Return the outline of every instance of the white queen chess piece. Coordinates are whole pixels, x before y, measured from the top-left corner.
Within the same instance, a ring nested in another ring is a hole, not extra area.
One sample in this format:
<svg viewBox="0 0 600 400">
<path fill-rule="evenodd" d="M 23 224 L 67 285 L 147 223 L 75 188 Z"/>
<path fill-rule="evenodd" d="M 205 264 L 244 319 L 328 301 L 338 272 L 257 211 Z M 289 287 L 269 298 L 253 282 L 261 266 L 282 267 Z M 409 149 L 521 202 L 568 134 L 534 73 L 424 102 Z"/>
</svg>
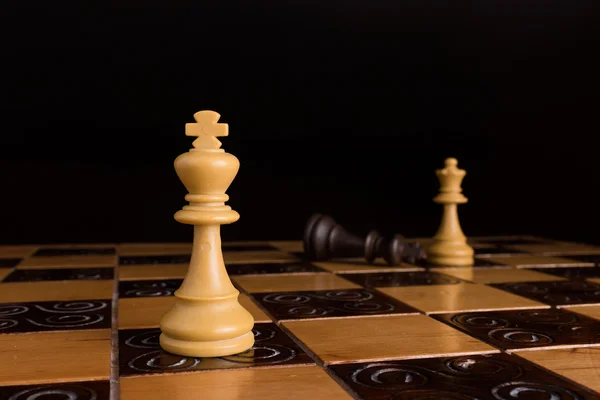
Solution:
<svg viewBox="0 0 600 400">
<path fill-rule="evenodd" d="M 457 168 L 458 162 L 455 158 L 447 158 L 443 169 L 437 170 L 436 174 L 440 183 L 440 189 L 439 193 L 432 201 L 443 205 L 443 211 L 442 220 L 438 230 L 433 238 L 433 242 L 427 249 L 427 261 L 432 264 L 436 265 L 455 266 L 472 266 L 474 262 L 474 251 L 467 243 L 467 239 L 463 233 L 460 224 L 458 216 L 457 205 L 467 203 L 468 199 L 462 194 L 461 184 L 467 171 Z"/>
</svg>

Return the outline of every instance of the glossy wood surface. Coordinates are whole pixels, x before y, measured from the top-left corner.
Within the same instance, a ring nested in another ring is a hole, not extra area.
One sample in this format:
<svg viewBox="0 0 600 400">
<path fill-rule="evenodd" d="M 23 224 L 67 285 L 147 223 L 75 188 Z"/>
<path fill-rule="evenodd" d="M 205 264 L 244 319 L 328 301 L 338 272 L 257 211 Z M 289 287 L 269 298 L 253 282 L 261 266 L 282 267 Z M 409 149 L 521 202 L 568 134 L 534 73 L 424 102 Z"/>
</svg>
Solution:
<svg viewBox="0 0 600 400">
<path fill-rule="evenodd" d="M 0 246 L 0 398 L 42 398 L 62 392 L 65 398 L 108 400 L 121 398 L 228 399 L 282 398 L 343 399 L 482 398 L 530 398 L 599 399 L 597 353 L 600 348 L 600 301 L 595 293 L 600 280 L 600 248 L 527 236 L 505 237 L 469 237 L 469 243 L 475 251 L 475 265 L 469 268 L 405 263 L 394 267 L 379 258 L 371 264 L 357 258 L 314 262 L 303 259 L 302 241 L 225 243 L 226 270 L 240 294 L 239 302 L 256 320 L 252 331 L 257 345 L 245 352 L 222 358 L 183 357 L 163 351 L 158 344 L 160 318 L 174 303 L 174 294 L 185 276 L 191 253 L 189 243 L 148 243 Z"/>
</svg>

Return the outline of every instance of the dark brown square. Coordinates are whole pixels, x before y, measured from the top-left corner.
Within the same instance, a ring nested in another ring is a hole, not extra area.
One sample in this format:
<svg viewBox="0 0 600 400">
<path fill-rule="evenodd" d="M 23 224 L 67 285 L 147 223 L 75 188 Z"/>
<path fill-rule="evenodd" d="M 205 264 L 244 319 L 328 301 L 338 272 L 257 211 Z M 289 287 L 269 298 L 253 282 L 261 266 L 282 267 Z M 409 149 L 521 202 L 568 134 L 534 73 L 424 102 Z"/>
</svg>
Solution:
<svg viewBox="0 0 600 400">
<path fill-rule="evenodd" d="M 489 285 L 518 295 L 550 305 L 561 306 L 559 305 L 593 304 L 600 303 L 600 284 L 590 282 L 581 280 L 565 280 L 561 281 L 525 282 L 494 284 Z"/>
<path fill-rule="evenodd" d="M 239 275 L 254 275 L 277 274 L 317 273 L 322 272 L 329 272 L 307 262 L 287 262 L 285 263 L 262 263 L 240 264 L 228 264 L 226 268 L 230 276 Z"/>
<path fill-rule="evenodd" d="M 90 381 L 86 382 L 74 382 L 13 386 L 0 386 L 0 399 L 20 400 L 35 399 L 57 400 L 62 399 L 93 400 L 109 400 L 110 396 L 110 385 L 109 381 Z"/>
<path fill-rule="evenodd" d="M 559 346 L 600 344 L 600 321 L 564 310 L 558 309 L 544 309 L 542 310 L 512 310 L 488 312 L 477 312 L 438 314 L 432 317 L 461 330 L 472 336 L 504 350 L 515 350 Z"/>
<path fill-rule="evenodd" d="M 14 271 L 5 278 L 3 282 L 23 282 L 46 281 L 75 280 L 111 280 L 114 276 L 114 269 L 110 267 L 105 268 L 78 268 L 27 270 L 22 270 L 18 269 Z"/>
<path fill-rule="evenodd" d="M 22 259 L 18 258 L 5 258 L 7 259 L 0 258 L 0 268 L 10 268 L 15 267 L 21 263 Z"/>
<path fill-rule="evenodd" d="M 549 373 L 533 364 L 516 356 L 501 353 L 495 354 L 422 359 L 334 365 L 328 368 L 338 377 L 361 399 L 377 400 L 440 399 L 565 399 L 591 400 L 599 398 L 591 390 L 586 389 L 556 375 Z"/>
<path fill-rule="evenodd" d="M 33 255 L 34 257 L 38 256 L 42 257 L 57 256 L 68 256 L 91 255 L 112 255 L 116 253 L 116 250 L 113 248 L 51 248 L 47 249 L 40 249 L 36 251 Z"/>
<path fill-rule="evenodd" d="M 270 245 L 229 245 L 223 242 L 222 247 L 222 251 L 233 252 L 242 252 L 263 251 L 273 251 L 278 249 Z"/>
<path fill-rule="evenodd" d="M 516 238 L 508 238 L 504 239 L 485 239 L 475 241 L 479 244 L 485 244 L 505 246 L 512 245 L 519 245 L 542 244 L 547 244 L 550 242 L 543 240 L 530 239 Z"/>
<path fill-rule="evenodd" d="M 510 268 L 510 266 L 485 259 L 479 258 L 475 258 L 472 266 L 469 267 L 474 268 Z M 415 264 L 418 266 L 429 268 L 433 267 L 438 268 L 457 268 L 453 266 L 434 265 L 430 264 L 425 260 L 422 261 Z"/>
<path fill-rule="evenodd" d="M 597 265 L 595 266 L 600 266 L 600 254 L 594 254 L 590 255 L 570 255 L 562 256 L 579 261 L 589 263 L 594 263 Z"/>
<path fill-rule="evenodd" d="M 151 265 L 174 264 L 186 264 L 190 262 L 191 258 L 191 254 L 182 254 L 178 255 L 168 255 L 146 256 L 123 256 L 119 258 L 119 263 L 121 266 L 140 265 Z"/>
<path fill-rule="evenodd" d="M 474 248 L 474 254 L 478 256 L 497 256 L 501 255 L 522 254 L 526 254 L 526 252 L 520 250 L 508 248 L 500 246 L 484 248 Z"/>
<path fill-rule="evenodd" d="M 428 271 L 412 271 L 410 272 L 393 272 L 371 273 L 343 274 L 338 275 L 345 279 L 368 288 L 373 287 L 386 287 L 409 286 L 431 285 L 450 284 L 457 284 L 462 282 L 460 279 L 439 273 Z"/>
<path fill-rule="evenodd" d="M 169 279 L 165 280 L 151 280 L 129 281 L 119 281 L 119 298 L 145 297 L 155 297 L 172 296 L 177 289 L 181 286 L 183 279 Z"/>
<path fill-rule="evenodd" d="M 255 344 L 250 350 L 236 355 L 212 358 L 183 357 L 169 353 L 162 349 L 159 344 L 159 338 L 161 331 L 157 329 L 136 329 L 119 331 L 119 354 L 120 376 L 141 375 L 164 373 L 171 373 L 207 370 L 289 365 L 305 365 L 314 364 L 313 360 L 287 335 L 276 325 L 272 323 L 256 323 L 253 329 L 255 340 Z"/>
<path fill-rule="evenodd" d="M 368 289 L 346 289 L 344 290 L 314 291 L 284 292 L 278 293 L 253 293 L 252 295 L 277 320 L 288 320 L 375 315 L 396 314 L 419 314 L 417 310 L 401 302 L 376 291 Z"/>
<path fill-rule="evenodd" d="M 20 303 L 0 304 L 0 334 L 72 330 L 111 329 L 111 300 L 81 300 L 79 301 Z"/>
<path fill-rule="evenodd" d="M 592 278 L 600 278 L 600 267 L 556 267 L 552 268 L 532 268 L 532 270 L 552 275 L 576 280 Z"/>
</svg>

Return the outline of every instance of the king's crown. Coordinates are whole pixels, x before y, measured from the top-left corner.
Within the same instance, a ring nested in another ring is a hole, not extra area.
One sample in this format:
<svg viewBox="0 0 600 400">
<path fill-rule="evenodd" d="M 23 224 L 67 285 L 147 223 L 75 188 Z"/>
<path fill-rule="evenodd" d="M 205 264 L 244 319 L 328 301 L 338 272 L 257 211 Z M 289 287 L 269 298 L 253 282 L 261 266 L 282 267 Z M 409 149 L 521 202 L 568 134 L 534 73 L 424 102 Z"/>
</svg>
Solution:
<svg viewBox="0 0 600 400">
<path fill-rule="evenodd" d="M 194 114 L 194 117 L 197 123 L 190 123 L 186 124 L 186 136 L 196 136 L 198 137 L 193 143 L 194 148 L 200 150 L 216 150 L 220 148 L 221 142 L 216 137 L 228 136 L 228 124 L 218 123 L 221 114 L 208 110 L 203 110 Z"/>
</svg>

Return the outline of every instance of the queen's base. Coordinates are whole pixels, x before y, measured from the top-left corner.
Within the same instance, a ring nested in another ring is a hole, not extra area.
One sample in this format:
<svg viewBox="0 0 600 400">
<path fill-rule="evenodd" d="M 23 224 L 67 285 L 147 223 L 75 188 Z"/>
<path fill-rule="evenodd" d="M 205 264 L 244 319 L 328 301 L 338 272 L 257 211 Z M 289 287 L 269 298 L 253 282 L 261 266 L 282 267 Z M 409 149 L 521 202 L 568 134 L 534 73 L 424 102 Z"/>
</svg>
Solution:
<svg viewBox="0 0 600 400">
<path fill-rule="evenodd" d="M 432 265 L 443 266 L 462 266 L 466 267 L 473 266 L 474 262 L 473 257 L 460 257 L 438 256 L 427 256 L 427 262 Z"/>
<path fill-rule="evenodd" d="M 466 242 L 450 242 L 440 241 L 438 242 L 434 242 L 427 250 L 427 263 L 429 264 L 441 266 L 473 266 L 474 262 L 474 251 Z"/>
</svg>

